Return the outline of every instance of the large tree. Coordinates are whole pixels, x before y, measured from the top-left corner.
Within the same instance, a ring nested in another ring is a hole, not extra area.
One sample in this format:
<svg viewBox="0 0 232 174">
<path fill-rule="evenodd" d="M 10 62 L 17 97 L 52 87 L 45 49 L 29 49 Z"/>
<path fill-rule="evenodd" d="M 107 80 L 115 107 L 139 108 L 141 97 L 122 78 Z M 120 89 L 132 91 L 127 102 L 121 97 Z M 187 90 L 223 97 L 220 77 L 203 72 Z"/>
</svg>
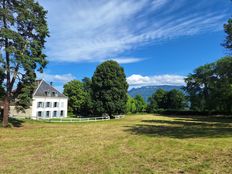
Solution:
<svg viewBox="0 0 232 174">
<path fill-rule="evenodd" d="M 1 51 L 0 62 L 0 69 L 3 73 L 4 80 L 2 81 L 0 86 L 4 86 L 3 97 L 4 103 L 4 107 L 3 126 L 7 128 L 8 122 L 9 108 L 11 101 L 16 100 L 17 108 L 21 110 L 28 108 L 31 102 L 31 98 L 35 85 L 36 74 L 35 71 L 42 72 L 47 63 L 45 54 L 43 54 L 43 50 L 45 42 L 45 39 L 48 35 L 48 29 L 46 19 L 46 15 L 47 13 L 39 3 L 32 0 L 0 0 L 0 28 L 1 26 L 0 35 L 0 47 Z"/>
<path fill-rule="evenodd" d="M 156 112 L 156 111 L 161 109 L 162 110 L 172 109 L 177 110 L 181 110 L 185 108 L 187 104 L 186 103 L 186 98 L 183 92 L 179 90 L 174 89 L 170 91 L 166 91 L 162 89 L 159 89 L 149 98 L 148 103 L 149 101 L 148 107 L 148 111 L 151 112 Z"/>
<path fill-rule="evenodd" d="M 188 92 L 190 100 L 192 110 L 203 111 L 207 111 L 228 112 L 232 112 L 232 57 L 223 57 L 217 61 L 210 64 L 207 64 L 198 68 L 191 74 L 185 79 L 186 83 L 185 90 Z"/>
<path fill-rule="evenodd" d="M 82 109 L 85 102 L 85 99 L 87 95 L 87 93 L 85 92 L 83 83 L 77 80 L 73 80 L 64 85 L 64 95 L 68 96 L 69 98 L 68 104 L 69 106 L 69 111 L 71 111 L 75 114 L 81 114 L 81 109 Z"/>
<path fill-rule="evenodd" d="M 98 66 L 93 76 L 92 81 L 93 98 L 95 107 L 96 109 L 96 113 L 100 115 L 105 114 L 107 114 L 112 117 L 113 115 L 118 114 L 125 113 L 126 109 L 127 96 L 127 92 L 128 86 L 125 75 L 124 70 L 122 67 L 120 67 L 118 63 L 114 61 L 106 61 Z"/>
<path fill-rule="evenodd" d="M 184 108 L 187 106 L 186 101 L 186 97 L 183 92 L 179 90 L 174 89 L 170 91 L 167 94 L 167 109 L 180 110 L 186 109 Z"/>
<path fill-rule="evenodd" d="M 149 97 L 148 102 L 148 108 L 149 112 L 156 112 L 158 108 L 159 109 L 166 109 L 167 105 L 166 107 L 167 99 L 167 91 L 166 91 L 162 89 L 157 89 L 159 90 L 155 91 L 151 97 Z"/>
<path fill-rule="evenodd" d="M 90 78 L 86 77 L 82 80 L 82 81 L 85 93 L 86 93 L 85 100 L 82 106 L 81 110 L 81 114 L 84 116 L 94 116 L 94 108 L 92 96 L 92 80 Z"/>
</svg>

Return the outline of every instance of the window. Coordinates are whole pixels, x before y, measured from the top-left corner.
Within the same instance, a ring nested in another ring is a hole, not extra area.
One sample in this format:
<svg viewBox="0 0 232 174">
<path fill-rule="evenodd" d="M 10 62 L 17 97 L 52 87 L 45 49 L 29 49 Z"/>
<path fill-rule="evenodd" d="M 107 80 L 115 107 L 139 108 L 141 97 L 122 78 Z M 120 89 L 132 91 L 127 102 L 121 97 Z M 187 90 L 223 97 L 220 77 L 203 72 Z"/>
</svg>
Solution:
<svg viewBox="0 0 232 174">
<path fill-rule="evenodd" d="M 51 105 L 51 103 L 50 102 L 46 102 L 46 106 L 48 109 Z"/>
<path fill-rule="evenodd" d="M 54 102 L 53 106 L 54 108 L 58 107 L 58 102 Z"/>
<path fill-rule="evenodd" d="M 50 117 L 50 111 L 46 111 L 46 117 Z"/>
<path fill-rule="evenodd" d="M 37 104 L 37 108 L 43 108 L 43 102 L 38 102 Z"/>
<path fill-rule="evenodd" d="M 64 115 L 64 111 L 62 109 L 60 112 L 60 117 L 63 117 Z"/>
<path fill-rule="evenodd" d="M 51 96 L 51 95 L 50 91 L 45 91 L 45 95 L 47 96 Z"/>
<path fill-rule="evenodd" d="M 53 117 L 57 117 L 57 111 L 53 111 Z"/>
<path fill-rule="evenodd" d="M 58 95 L 58 93 L 56 92 L 52 92 L 52 96 L 53 96 L 57 97 Z"/>
<path fill-rule="evenodd" d="M 42 117 L 42 112 L 40 111 L 38 111 L 37 114 L 38 117 Z"/>
</svg>

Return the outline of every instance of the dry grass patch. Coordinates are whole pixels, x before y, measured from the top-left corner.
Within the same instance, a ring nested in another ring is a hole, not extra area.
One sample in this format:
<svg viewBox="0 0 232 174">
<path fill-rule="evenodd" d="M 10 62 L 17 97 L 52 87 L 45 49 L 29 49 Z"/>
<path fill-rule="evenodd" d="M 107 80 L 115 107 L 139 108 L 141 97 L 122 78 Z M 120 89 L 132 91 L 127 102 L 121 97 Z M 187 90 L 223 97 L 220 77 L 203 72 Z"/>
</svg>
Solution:
<svg viewBox="0 0 232 174">
<path fill-rule="evenodd" d="M 0 173 L 232 173 L 232 118 L 204 117 L 174 117 L 147 115 L 136 115 L 132 116 L 128 116 L 124 119 L 92 123 L 47 123 L 25 120 L 17 128 L 13 127 L 8 129 L 0 129 Z"/>
</svg>

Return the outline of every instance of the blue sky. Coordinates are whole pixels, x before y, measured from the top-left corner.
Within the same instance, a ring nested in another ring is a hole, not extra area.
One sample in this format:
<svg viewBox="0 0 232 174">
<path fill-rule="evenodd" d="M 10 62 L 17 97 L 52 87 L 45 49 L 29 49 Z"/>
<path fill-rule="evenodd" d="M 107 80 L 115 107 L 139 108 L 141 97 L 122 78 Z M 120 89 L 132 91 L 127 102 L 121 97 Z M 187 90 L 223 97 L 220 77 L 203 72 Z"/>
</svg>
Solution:
<svg viewBox="0 0 232 174">
<path fill-rule="evenodd" d="M 45 52 L 48 57 L 49 63 L 43 75 L 38 75 L 48 81 L 53 81 L 56 86 L 61 90 L 64 83 L 74 79 L 80 80 L 84 77 L 91 77 L 97 65 L 106 60 L 112 59 L 117 61 L 124 67 L 128 82 L 130 87 L 134 87 L 150 85 L 184 85 L 183 78 L 194 70 L 198 66 L 211 62 L 225 55 L 227 50 L 220 46 L 225 36 L 223 29 L 223 25 L 232 14 L 232 3 L 228 0 L 120 0 L 49 0 L 39 0 L 39 2 L 48 12 L 48 23 L 50 32 L 50 36 L 47 40 Z"/>
</svg>

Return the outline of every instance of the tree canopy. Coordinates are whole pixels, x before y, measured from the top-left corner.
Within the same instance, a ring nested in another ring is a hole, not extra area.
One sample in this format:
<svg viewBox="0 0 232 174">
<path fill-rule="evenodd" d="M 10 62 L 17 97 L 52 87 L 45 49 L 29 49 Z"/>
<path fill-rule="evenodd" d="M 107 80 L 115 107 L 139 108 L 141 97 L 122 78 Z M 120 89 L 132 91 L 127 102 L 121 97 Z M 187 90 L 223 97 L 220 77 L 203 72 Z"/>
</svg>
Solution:
<svg viewBox="0 0 232 174">
<path fill-rule="evenodd" d="M 96 69 L 92 78 L 92 85 L 93 99 L 96 110 L 95 111 L 98 115 L 107 114 L 110 116 L 117 114 L 125 113 L 126 111 L 127 93 L 128 86 L 123 68 L 119 66 L 119 64 L 115 61 L 110 60 L 103 63 L 99 65 Z"/>
<path fill-rule="evenodd" d="M 135 99 L 132 97 L 128 95 L 128 99 L 126 105 L 126 112 L 129 113 L 136 113 L 137 112 L 136 103 Z"/>
<path fill-rule="evenodd" d="M 137 95 L 134 97 L 136 108 L 136 112 L 145 112 L 147 107 L 147 105 L 142 96 L 141 95 Z"/>
<path fill-rule="evenodd" d="M 69 110 L 70 111 L 74 112 L 76 114 L 80 114 L 82 108 L 85 102 L 85 99 L 87 95 L 88 94 L 84 91 L 84 87 L 83 83 L 77 80 L 73 80 L 64 85 L 64 95 L 68 96 L 69 100 L 68 102 Z"/>
<path fill-rule="evenodd" d="M 228 112 L 232 112 L 232 57 L 228 56 L 222 58 L 217 61 L 210 64 L 207 64 L 196 69 L 195 69 L 194 73 L 189 75 L 185 80 L 187 84 L 185 90 L 188 92 L 190 100 L 192 110 L 203 111 L 207 111 Z"/>
<path fill-rule="evenodd" d="M 4 73 L 4 81 L 2 81 L 4 89 L 4 114 L 3 125 L 5 128 L 8 124 L 9 106 L 10 102 L 17 98 L 17 102 L 16 103 L 19 109 L 23 110 L 29 106 L 31 102 L 31 97 L 35 86 L 35 82 L 36 76 L 35 70 L 42 72 L 47 63 L 45 54 L 43 54 L 43 50 L 45 42 L 45 39 L 48 35 L 48 29 L 46 19 L 46 15 L 47 13 L 39 3 L 32 0 L 1 0 L 0 3 L 0 24 L 1 28 L 0 33 L 0 47 L 1 51 L 0 62 L 0 68 Z"/>
<path fill-rule="evenodd" d="M 128 95 L 128 98 L 126 106 L 127 110 L 126 108 L 127 113 L 135 113 L 146 112 L 147 106 L 146 102 L 144 100 L 141 95 L 136 95 L 134 98 Z"/>
<path fill-rule="evenodd" d="M 181 110 L 185 109 L 186 105 L 187 102 L 186 97 L 182 91 L 174 89 L 170 91 L 166 91 L 162 89 L 159 89 L 149 98 L 148 103 L 149 101 L 148 107 L 148 111 L 151 112 L 155 112 L 159 110 Z"/>
</svg>

